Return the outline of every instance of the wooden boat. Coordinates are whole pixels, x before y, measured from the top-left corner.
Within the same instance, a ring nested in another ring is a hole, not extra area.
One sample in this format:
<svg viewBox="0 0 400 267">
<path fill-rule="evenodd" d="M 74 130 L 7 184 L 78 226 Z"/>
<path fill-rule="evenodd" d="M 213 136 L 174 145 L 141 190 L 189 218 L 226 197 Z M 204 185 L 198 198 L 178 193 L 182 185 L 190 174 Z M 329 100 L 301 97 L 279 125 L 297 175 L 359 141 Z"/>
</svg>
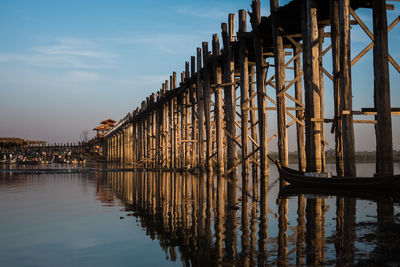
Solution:
<svg viewBox="0 0 400 267">
<path fill-rule="evenodd" d="M 378 189 L 389 188 L 391 189 L 396 188 L 400 188 L 400 175 L 387 176 L 365 177 L 334 176 L 330 178 L 324 177 L 317 177 L 309 176 L 305 173 L 289 168 L 285 167 L 278 163 L 277 164 L 280 176 L 282 179 L 291 184 L 303 187 L 335 188 L 362 189 Z"/>
</svg>

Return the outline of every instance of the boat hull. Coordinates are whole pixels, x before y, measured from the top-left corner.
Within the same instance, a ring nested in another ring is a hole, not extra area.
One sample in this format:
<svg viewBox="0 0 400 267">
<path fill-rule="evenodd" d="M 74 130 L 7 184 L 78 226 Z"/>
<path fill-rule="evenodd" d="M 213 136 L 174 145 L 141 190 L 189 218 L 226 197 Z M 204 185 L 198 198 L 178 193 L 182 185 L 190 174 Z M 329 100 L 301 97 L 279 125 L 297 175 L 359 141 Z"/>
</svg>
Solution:
<svg viewBox="0 0 400 267">
<path fill-rule="evenodd" d="M 326 178 L 307 176 L 303 173 L 292 169 L 281 166 L 278 167 L 281 178 L 290 184 L 303 187 L 332 188 L 362 189 L 375 189 L 400 188 L 400 175 L 389 176 L 373 177 L 342 177 L 334 176 L 330 178 Z"/>
</svg>

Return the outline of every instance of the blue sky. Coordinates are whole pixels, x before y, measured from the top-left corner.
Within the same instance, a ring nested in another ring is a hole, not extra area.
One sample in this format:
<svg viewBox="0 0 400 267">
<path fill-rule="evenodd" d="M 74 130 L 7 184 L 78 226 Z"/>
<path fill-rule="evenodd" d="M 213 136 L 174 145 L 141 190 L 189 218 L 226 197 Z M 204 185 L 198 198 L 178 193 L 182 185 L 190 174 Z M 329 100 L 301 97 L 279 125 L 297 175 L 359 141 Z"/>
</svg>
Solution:
<svg viewBox="0 0 400 267">
<path fill-rule="evenodd" d="M 220 22 L 226 22 L 229 13 L 236 13 L 240 9 L 250 9 L 251 1 L 208 1 L 135 1 L 75 0 L 65 1 L 43 0 L 2 0 L 0 4 L 0 72 L 0 136 L 19 136 L 24 138 L 46 140 L 50 142 L 77 142 L 82 129 L 93 129 L 101 120 L 109 117 L 118 120 L 137 107 L 143 99 L 160 88 L 161 84 L 174 71 L 180 73 L 184 68 L 184 62 L 189 60 L 196 52 L 202 41 L 210 41 L 213 33 L 220 33 Z M 354 109 L 371 106 L 373 94 L 372 63 L 372 50 L 366 58 L 360 61 L 353 70 Z M 368 37 L 355 25 L 353 32 L 353 55 L 368 44 Z M 400 51 L 397 45 L 400 41 L 400 25 L 390 32 L 390 53 L 400 63 Z M 400 106 L 399 93 L 400 75 L 391 67 L 392 106 Z M 363 125 L 359 132 L 360 148 L 371 149 L 368 139 L 373 138 L 373 127 L 369 126 L 366 132 Z M 372 30 L 369 10 L 361 10 L 357 12 Z M 395 11 L 389 11 L 389 23 L 399 14 L 400 4 L 396 3 Z M 269 15 L 268 1 L 262 1 L 262 16 Z M 331 101 L 329 85 L 326 85 L 326 104 L 329 111 Z M 399 119 L 394 117 L 394 136 L 399 136 Z M 399 141 L 395 141 L 395 146 L 399 147 Z M 328 54 L 326 61 L 331 61 Z"/>
</svg>

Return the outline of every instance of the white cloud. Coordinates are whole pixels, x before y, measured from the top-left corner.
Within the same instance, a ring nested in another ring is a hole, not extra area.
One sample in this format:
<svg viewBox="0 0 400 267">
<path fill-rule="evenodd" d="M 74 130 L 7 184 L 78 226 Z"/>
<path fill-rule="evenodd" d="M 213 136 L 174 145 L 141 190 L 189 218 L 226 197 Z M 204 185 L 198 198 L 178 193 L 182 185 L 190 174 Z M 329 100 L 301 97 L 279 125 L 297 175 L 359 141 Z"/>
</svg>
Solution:
<svg viewBox="0 0 400 267">
<path fill-rule="evenodd" d="M 106 51 L 100 47 L 93 41 L 85 39 L 73 38 L 59 38 L 54 40 L 49 44 L 34 47 L 29 51 L 16 54 L 17 53 L 0 54 L 0 62 L 6 62 L 11 63 L 16 62 L 36 67 L 40 67 L 56 69 L 92 69 L 107 68 L 114 66 L 118 57 L 114 54 Z"/>
</svg>

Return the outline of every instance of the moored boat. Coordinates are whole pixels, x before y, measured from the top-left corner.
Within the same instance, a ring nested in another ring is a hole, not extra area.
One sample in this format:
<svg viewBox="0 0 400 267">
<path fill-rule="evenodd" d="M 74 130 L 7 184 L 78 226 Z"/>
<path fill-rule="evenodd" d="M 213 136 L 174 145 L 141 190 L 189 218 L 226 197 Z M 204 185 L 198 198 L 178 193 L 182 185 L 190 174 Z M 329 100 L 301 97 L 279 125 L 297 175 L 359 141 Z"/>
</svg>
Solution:
<svg viewBox="0 0 400 267">
<path fill-rule="evenodd" d="M 278 168 L 279 172 L 281 178 L 290 184 L 308 188 L 308 187 L 327 188 L 336 188 L 359 189 L 387 189 L 400 188 L 400 175 L 386 176 L 362 177 L 338 176 L 325 177 L 314 175 L 316 176 L 310 176 L 306 173 L 282 166 L 281 164 L 277 163 Z"/>
</svg>

